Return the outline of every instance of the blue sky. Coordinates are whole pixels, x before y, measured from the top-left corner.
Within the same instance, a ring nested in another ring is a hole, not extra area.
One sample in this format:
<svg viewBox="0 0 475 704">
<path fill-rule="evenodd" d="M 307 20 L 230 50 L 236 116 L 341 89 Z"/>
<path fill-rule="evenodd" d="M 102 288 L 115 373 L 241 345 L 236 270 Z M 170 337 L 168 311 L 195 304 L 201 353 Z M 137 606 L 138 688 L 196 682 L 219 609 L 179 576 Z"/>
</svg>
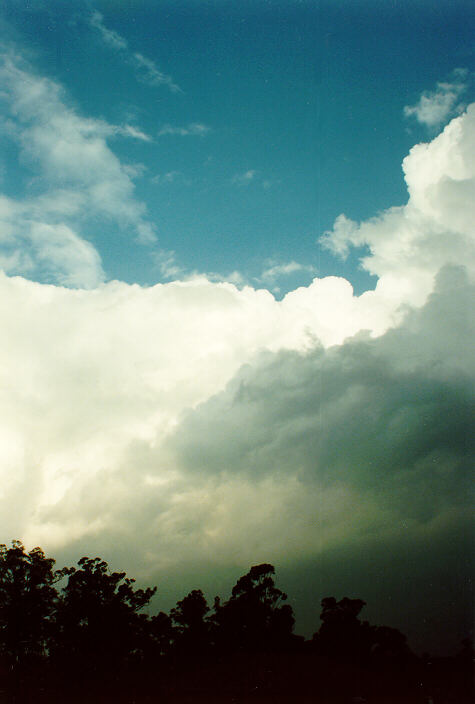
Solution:
<svg viewBox="0 0 475 704">
<path fill-rule="evenodd" d="M 357 222 L 408 199 L 400 163 L 412 144 L 428 136 L 424 126 L 404 117 L 403 109 L 440 80 L 450 81 L 453 69 L 468 66 L 472 58 L 469 2 L 348 3 L 344 2 L 179 2 L 29 3 L 7 2 L 3 11 L 4 31 L 35 75 L 48 78 L 62 87 L 62 102 L 82 118 L 106 121 L 110 125 L 131 125 L 148 139 L 111 135 L 106 143 L 123 167 L 133 167 L 134 199 L 147 209 L 143 219 L 154 227 L 156 242 L 137 246 L 131 223 L 95 215 L 81 224 L 80 234 L 98 250 L 106 277 L 149 285 L 196 271 L 226 278 L 237 271 L 245 282 L 274 289 L 277 295 L 309 282 L 316 275 L 345 275 L 359 292 L 375 286 L 375 279 L 359 269 L 356 255 L 340 262 L 319 246 L 318 239 L 341 212 Z M 44 187 L 31 177 L 45 179 L 34 162 L 25 161 L 4 134 L 4 186 L 8 195 L 26 195 Z M 293 262 L 293 271 L 266 279 L 262 272 Z"/>
<path fill-rule="evenodd" d="M 167 610 L 190 589 L 203 587 L 211 602 L 254 563 L 275 563 L 279 584 L 294 596 L 298 631 L 308 635 L 318 628 L 318 600 L 328 594 L 366 599 L 368 620 L 400 628 L 417 650 L 453 651 L 472 626 L 473 527 L 471 482 L 475 397 L 474 332 L 475 240 L 475 122 L 472 3 L 459 1 L 240 2 L 54 2 L 5 0 L 0 17 L 0 541 L 21 538 L 29 548 L 39 544 L 63 565 L 96 553 L 143 584 L 158 584 L 158 608 Z"/>
</svg>

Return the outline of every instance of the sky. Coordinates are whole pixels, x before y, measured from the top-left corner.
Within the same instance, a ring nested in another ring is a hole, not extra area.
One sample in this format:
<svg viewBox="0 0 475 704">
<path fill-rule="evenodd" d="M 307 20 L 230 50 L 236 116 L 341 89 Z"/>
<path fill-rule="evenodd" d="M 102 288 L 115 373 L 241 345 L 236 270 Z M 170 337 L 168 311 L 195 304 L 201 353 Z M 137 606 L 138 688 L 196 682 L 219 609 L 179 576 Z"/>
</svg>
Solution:
<svg viewBox="0 0 475 704">
<path fill-rule="evenodd" d="M 319 602 L 325 596 L 364 598 L 367 619 L 402 629 L 415 649 L 453 651 L 472 625 L 473 486 L 470 482 L 474 409 L 475 135 L 473 5 L 461 0 L 387 2 L 223 0 L 5 1 L 0 12 L 0 542 L 21 538 L 29 548 L 39 544 L 62 564 L 96 553 L 143 584 L 158 585 L 157 608 L 167 610 L 193 587 L 224 596 L 250 565 L 268 561 L 276 566 L 278 584 L 289 591 L 299 631 L 309 635 L 318 628 Z"/>
</svg>

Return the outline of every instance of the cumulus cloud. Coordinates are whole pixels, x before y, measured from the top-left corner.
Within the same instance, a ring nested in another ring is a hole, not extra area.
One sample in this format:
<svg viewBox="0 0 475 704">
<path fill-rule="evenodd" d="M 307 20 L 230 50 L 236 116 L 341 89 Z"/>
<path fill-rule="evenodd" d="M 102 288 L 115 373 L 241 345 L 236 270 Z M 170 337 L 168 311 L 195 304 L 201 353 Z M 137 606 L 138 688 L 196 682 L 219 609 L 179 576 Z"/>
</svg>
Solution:
<svg viewBox="0 0 475 704">
<path fill-rule="evenodd" d="M 204 562 L 218 569 L 265 560 L 286 564 L 353 547 L 360 555 L 378 542 L 382 547 L 406 540 L 443 563 L 454 546 L 442 537 L 468 533 L 470 422 L 475 396 L 473 292 L 475 277 L 473 218 L 475 107 L 471 106 L 430 143 L 415 145 L 403 164 L 409 195 L 406 206 L 389 209 L 368 222 L 355 223 L 341 215 L 323 244 L 343 257 L 352 246 L 369 249 L 361 264 L 378 278 L 376 289 L 356 297 L 349 282 L 337 277 L 317 278 L 276 301 L 270 292 L 197 277 L 148 288 L 113 281 L 89 290 L 73 290 L 0 275 L 0 364 L 1 530 L 5 538 L 21 537 L 69 560 L 84 552 L 103 554 L 139 576 L 156 579 L 172 570 L 194 570 Z M 74 234 L 37 228 L 31 235 L 31 250 L 58 236 L 74 246 Z M 66 187 L 60 212 L 73 211 L 91 198 L 89 180 L 76 189 L 77 202 L 69 201 Z M 15 236 L 15 203 L 3 199 L 4 240 Z M 59 249 L 53 255 L 43 254 L 53 268 L 76 254 Z M 31 128 L 34 151 L 41 155 L 43 124 Z M 172 253 L 163 253 L 161 264 L 171 271 L 176 264 Z M 56 207 L 47 197 L 37 207 L 44 213 Z"/>
<path fill-rule="evenodd" d="M 68 560 L 85 551 L 103 554 L 140 576 L 160 582 L 164 575 L 208 564 L 218 570 L 268 560 L 284 566 L 351 546 L 356 553 L 404 540 L 430 547 L 433 560 L 449 558 L 442 548 L 434 553 L 433 541 L 457 530 L 468 533 L 470 517 L 470 457 L 473 450 L 470 427 L 475 401 L 475 366 L 470 351 L 474 340 L 473 317 L 467 304 L 474 292 L 461 269 L 447 269 L 439 277 L 437 288 L 421 311 L 412 311 L 400 326 L 375 339 L 363 334 L 337 347 L 283 350 L 281 341 L 273 352 L 261 353 L 257 331 L 267 314 L 254 318 L 255 304 L 249 291 L 248 308 L 229 286 L 169 284 L 148 292 L 116 283 L 93 292 L 58 291 L 21 280 L 2 280 L 3 300 L 16 301 L 15 309 L 2 310 L 2 322 L 9 330 L 2 387 L 3 531 L 43 545 Z M 21 342 L 26 327 L 36 347 L 33 360 Z M 58 342 L 53 356 L 49 341 L 52 334 Z M 224 336 L 217 331 L 224 320 L 229 322 Z M 250 363 L 239 370 L 240 361 L 247 357 Z"/>
<path fill-rule="evenodd" d="M 314 526 L 328 532 L 330 543 L 341 541 L 357 527 L 347 516 L 348 507 L 358 505 L 356 521 L 362 530 L 386 529 L 398 514 L 401 520 L 423 521 L 425 507 L 416 508 L 418 492 L 439 463 L 431 485 L 438 496 L 439 487 L 463 474 L 469 404 L 473 393 L 473 364 L 463 353 L 473 334 L 465 310 L 471 292 L 457 271 L 422 312 L 408 316 L 402 326 L 377 339 L 365 335 L 338 347 L 301 350 L 305 332 L 314 322 L 291 297 L 278 304 L 268 293 L 202 281 L 170 284 L 147 289 L 113 282 L 91 292 L 57 289 L 19 279 L 3 279 L 2 329 L 9 331 L 1 362 L 6 379 L 15 380 L 15 394 L 7 382 L 2 403 L 3 429 L 7 449 L 5 497 L 11 503 L 21 490 L 24 510 L 6 518 L 3 528 L 55 546 L 87 536 L 91 540 L 118 530 L 136 536 L 138 512 L 149 527 L 140 535 L 146 551 L 159 544 L 162 564 L 196 556 L 199 548 L 227 560 L 230 543 L 240 560 L 270 550 L 275 523 L 284 504 L 301 517 L 279 548 L 281 560 L 296 540 L 305 555 L 315 549 Z M 247 501 L 266 505 L 249 529 L 228 516 L 247 516 Z M 300 317 L 301 338 L 289 323 Z M 327 525 L 313 517 L 319 505 Z M 253 542 L 242 539 L 243 531 L 255 535 Z M 455 483 L 447 496 L 459 499 Z M 376 496 L 387 485 L 384 501 Z M 429 515 L 437 511 L 436 495 Z M 27 329 L 29 345 L 22 343 Z M 250 365 L 238 371 L 244 360 Z"/>
<path fill-rule="evenodd" d="M 113 50 L 121 52 L 129 63 L 136 69 L 138 79 L 152 86 L 166 85 L 172 93 L 183 92 L 170 76 L 159 70 L 154 61 L 137 52 L 130 52 L 127 40 L 115 31 L 106 27 L 103 20 L 103 16 L 99 11 L 94 11 L 91 16 L 90 23 L 93 28 L 98 30 L 105 44 Z"/>
<path fill-rule="evenodd" d="M 190 412 L 174 434 L 174 441 L 189 469 L 236 473 L 245 472 L 252 478 L 281 469 L 286 474 L 291 466 L 301 477 L 333 482 L 346 476 L 348 459 L 361 466 L 347 478 L 354 483 L 365 482 L 378 468 L 396 471 L 414 460 L 400 461 L 400 454 L 418 453 L 418 448 L 407 440 L 410 434 L 426 433 L 431 440 L 422 444 L 429 453 L 447 442 L 463 453 L 467 450 L 460 438 L 468 438 L 469 406 L 465 400 L 473 397 L 475 364 L 468 352 L 475 330 L 470 314 L 473 286 L 468 283 L 464 268 L 448 268 L 441 271 L 436 290 L 422 309 L 410 311 L 401 325 L 376 338 L 362 333 L 337 346 L 313 348 L 304 353 L 295 350 L 264 354 L 251 365 L 244 366 L 223 392 Z M 456 415 L 452 409 L 450 420 L 443 411 L 435 424 L 431 408 L 443 409 L 446 403 L 460 407 Z M 449 427 L 465 414 L 466 421 L 458 438 Z M 206 441 L 205 425 L 214 429 Z M 369 451 L 378 459 L 367 464 Z M 194 457 L 192 448 L 198 446 L 201 451 Z M 233 433 L 232 428 L 242 427 L 243 432 Z M 386 453 L 386 446 L 392 446 L 393 453 Z M 303 446 L 313 451 L 300 453 Z M 324 432 L 331 426 L 331 434 Z M 227 443 L 234 434 L 236 439 Z"/>
<path fill-rule="evenodd" d="M 419 123 L 424 125 L 429 128 L 437 128 L 446 123 L 449 118 L 463 110 L 463 105 L 459 104 L 459 99 L 466 90 L 467 86 L 465 81 L 468 77 L 468 71 L 465 69 L 456 69 L 453 73 L 454 82 L 438 82 L 435 90 L 423 92 L 419 100 L 414 106 L 404 106 L 404 115 L 407 117 L 414 117 Z"/>
<path fill-rule="evenodd" d="M 337 255 L 345 257 L 351 247 L 368 247 L 371 253 L 362 259 L 362 267 L 379 278 L 375 298 L 418 304 L 422 304 L 431 290 L 438 270 L 446 263 L 465 263 L 472 275 L 475 270 L 475 254 L 473 244 L 475 208 L 475 104 L 471 104 L 465 113 L 451 121 L 432 142 L 417 144 L 403 161 L 403 169 L 410 198 L 405 206 L 390 208 L 371 220 L 359 224 L 342 215 L 337 218 L 332 231 L 326 232 L 320 240 L 324 246 Z"/>
<path fill-rule="evenodd" d="M 6 270 L 24 274 L 29 271 L 42 272 L 46 262 L 45 252 L 49 252 L 52 258 L 46 279 L 56 270 L 58 274 L 55 280 L 61 283 L 74 282 L 78 285 L 94 285 L 104 277 L 98 253 L 79 233 L 83 221 L 91 216 L 105 217 L 136 232 L 137 241 L 149 243 L 155 241 L 154 226 L 146 218 L 146 206 L 135 197 L 131 170 L 120 162 L 107 143 L 108 138 L 123 136 L 149 142 L 149 136 L 132 125 L 119 126 L 81 116 L 66 103 L 66 98 L 60 86 L 52 80 L 38 76 L 13 52 L 3 52 L 0 63 L 1 100 L 10 126 L 7 134 L 18 145 L 20 158 L 38 178 L 33 180 L 34 189 L 22 199 L 3 198 L 0 217 L 2 223 L 1 242 L 7 249 L 3 254 L 3 265 Z"/>
<path fill-rule="evenodd" d="M 226 516 L 233 503 L 232 494 L 239 477 L 251 497 L 239 500 L 240 519 L 236 514 L 232 520 L 236 534 L 255 535 L 238 548 L 251 556 L 256 544 L 273 553 L 283 512 L 295 517 L 288 531 L 277 540 L 280 559 L 311 554 L 348 539 L 401 531 L 403 524 L 415 532 L 437 530 L 441 522 L 468 522 L 470 514 L 470 469 L 473 440 L 470 428 L 475 406 L 475 363 L 467 353 L 475 339 L 475 329 L 466 303 L 475 292 L 458 269 L 442 272 L 438 288 L 421 311 L 412 312 L 400 327 L 374 339 L 362 335 L 331 349 L 318 348 L 303 355 L 293 350 L 263 356 L 259 361 L 242 369 L 224 391 L 187 414 L 166 444 L 175 462 L 193 483 L 214 476 L 215 508 L 197 516 L 193 532 L 215 540 L 215 554 L 222 549 L 222 560 L 230 546 L 219 530 L 213 530 L 217 514 Z M 254 502 L 266 507 L 256 512 Z M 245 524 L 255 522 L 247 531 Z"/>
</svg>

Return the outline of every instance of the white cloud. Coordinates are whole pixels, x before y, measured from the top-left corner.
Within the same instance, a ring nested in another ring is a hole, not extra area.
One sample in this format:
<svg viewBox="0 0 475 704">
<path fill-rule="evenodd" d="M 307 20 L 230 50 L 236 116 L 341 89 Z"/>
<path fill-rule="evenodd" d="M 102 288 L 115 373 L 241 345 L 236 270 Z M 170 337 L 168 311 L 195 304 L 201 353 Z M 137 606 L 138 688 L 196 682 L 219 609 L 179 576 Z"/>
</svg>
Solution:
<svg viewBox="0 0 475 704">
<path fill-rule="evenodd" d="M 118 126 L 80 116 L 76 111 L 68 106 L 60 86 L 51 80 L 37 76 L 12 52 L 2 54 L 0 65 L 1 100 L 5 111 L 14 128 L 9 130 L 9 136 L 18 144 L 22 161 L 37 175 L 35 194 L 16 201 L 5 199 L 16 216 L 3 218 L 3 240 L 9 231 L 8 250 L 3 261 L 9 272 L 18 261 L 17 273 L 24 273 L 29 268 L 45 268 L 44 254 L 49 250 L 56 263 L 50 267 L 48 276 L 56 269 L 60 283 L 85 281 L 89 285 L 104 278 L 97 252 L 92 255 L 93 247 L 77 234 L 87 216 L 106 217 L 135 232 L 138 242 L 155 242 L 154 226 L 146 220 L 146 206 L 135 197 L 132 178 L 137 172 L 122 164 L 107 144 L 107 138 L 119 135 L 149 141 L 149 136 L 131 125 Z M 34 233 L 42 225 L 41 247 Z M 63 250 L 59 253 L 61 232 L 65 238 Z M 28 251 L 14 254 L 16 249 L 25 247 Z M 76 261 L 78 268 L 78 276 L 72 271 Z M 72 249 L 76 251 L 76 256 L 66 256 Z M 40 184 L 44 193 L 37 194 Z M 87 264 L 90 274 L 85 274 Z"/>
<path fill-rule="evenodd" d="M 90 19 L 91 26 L 99 31 L 104 42 L 109 48 L 123 53 L 127 61 L 136 69 L 138 79 L 152 86 L 166 85 L 171 92 L 183 92 L 181 88 L 175 83 L 171 77 L 159 70 L 154 61 L 137 52 L 133 53 L 129 51 L 128 41 L 115 31 L 106 27 L 103 21 L 103 16 L 99 11 L 94 11 Z"/>
<path fill-rule="evenodd" d="M 464 114 L 452 120 L 431 143 L 415 145 L 402 163 L 409 194 L 408 205 L 391 208 L 371 220 L 358 224 L 341 215 L 336 220 L 333 230 L 325 233 L 321 240 L 322 244 L 337 255 L 346 256 L 350 247 L 368 247 L 371 253 L 362 259 L 362 266 L 379 279 L 373 298 L 381 301 L 422 304 L 432 289 L 435 275 L 443 265 L 449 263 L 466 265 L 472 276 L 475 272 L 475 259 L 473 223 L 475 219 L 475 104 L 471 104 Z"/>
<path fill-rule="evenodd" d="M 407 117 L 414 117 L 419 123 L 431 128 L 438 128 L 457 112 L 461 112 L 463 108 L 458 102 L 460 97 L 466 90 L 467 86 L 464 80 L 468 75 L 468 71 L 462 69 L 458 69 L 452 73 L 455 79 L 452 83 L 444 82 L 438 82 L 435 90 L 431 92 L 427 91 L 422 94 L 419 100 L 414 106 L 404 106 L 404 115 Z"/>
<path fill-rule="evenodd" d="M 174 126 L 167 124 L 162 127 L 158 132 L 158 136 L 170 135 L 187 136 L 203 136 L 209 132 L 211 128 L 201 123 L 191 123 L 185 127 L 180 127 Z"/>
</svg>

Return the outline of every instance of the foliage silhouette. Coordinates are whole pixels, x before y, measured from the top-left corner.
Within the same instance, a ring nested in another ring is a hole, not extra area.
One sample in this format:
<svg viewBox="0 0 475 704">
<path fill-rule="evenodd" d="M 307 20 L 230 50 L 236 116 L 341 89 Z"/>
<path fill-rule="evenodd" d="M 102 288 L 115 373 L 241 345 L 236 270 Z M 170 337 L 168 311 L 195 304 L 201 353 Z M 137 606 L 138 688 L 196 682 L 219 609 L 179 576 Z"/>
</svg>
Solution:
<svg viewBox="0 0 475 704">
<path fill-rule="evenodd" d="M 59 599 L 55 584 L 65 575 L 65 570 L 54 570 L 55 559 L 46 558 L 44 553 L 38 546 L 27 553 L 21 541 L 14 540 L 10 548 L 3 544 L 0 545 L 0 655 L 7 660 L 10 667 L 20 664 L 27 658 L 45 656 L 54 626 L 54 620 Z"/>
<path fill-rule="evenodd" d="M 79 569 L 72 567 L 67 569 L 68 580 L 62 591 L 57 607 L 56 624 L 51 650 L 54 664 L 70 679 L 75 671 L 95 678 L 114 672 L 118 666 L 123 667 L 144 657 L 152 637 L 147 616 L 138 612 L 147 605 L 157 588 L 133 589 L 134 580 L 127 578 L 125 572 L 109 572 L 107 563 L 99 558 L 84 557 L 78 561 Z"/>
<path fill-rule="evenodd" d="M 406 658 L 410 655 L 405 636 L 395 629 L 385 626 L 372 626 L 366 621 L 361 622 L 358 616 L 367 603 L 360 599 L 352 599 L 345 597 L 339 601 L 332 597 L 326 597 L 321 602 L 322 610 L 320 616 L 322 624 L 318 632 L 313 635 L 313 644 L 318 653 L 335 658 L 363 662 L 371 658 Z"/>
<path fill-rule="evenodd" d="M 275 586 L 273 577 L 275 570 L 272 565 L 266 563 L 251 567 L 249 572 L 238 580 L 228 601 L 221 605 L 219 597 L 215 598 L 213 621 L 215 628 L 215 638 L 218 645 L 222 648 L 233 651 L 254 651 L 284 648 L 290 640 L 294 624 L 294 619 L 291 606 L 282 603 L 287 600 L 287 595 Z"/>
<path fill-rule="evenodd" d="M 189 654 L 201 652 L 209 647 L 210 643 L 210 625 L 206 618 L 210 610 L 206 600 L 201 590 L 193 590 L 180 601 L 178 601 L 176 607 L 171 610 L 170 615 L 175 626 L 174 643 L 179 652 Z"/>
<path fill-rule="evenodd" d="M 166 656 L 171 650 L 176 637 L 176 630 L 173 624 L 171 616 L 163 612 L 160 612 L 150 618 L 148 632 L 151 640 L 147 640 L 147 647 L 143 650 L 147 650 L 149 657 L 151 653 L 155 657 Z"/>
<path fill-rule="evenodd" d="M 364 658 L 368 656 L 371 649 L 372 630 L 367 621 L 361 623 L 358 616 L 366 604 L 362 599 L 350 599 L 345 597 L 338 602 L 334 597 L 326 597 L 321 602 L 322 610 L 320 616 L 322 623 L 319 632 L 314 634 L 313 639 L 318 651 L 325 655 L 349 658 L 355 657 Z"/>
<path fill-rule="evenodd" d="M 82 704 L 85 700 L 93 704 L 150 704 L 154 702 L 229 702 L 233 701 L 280 702 L 308 701 L 331 704 L 344 701 L 395 702 L 419 704 L 449 702 L 468 704 L 473 701 L 473 648 L 471 642 L 464 642 L 462 650 L 454 658 L 419 659 L 410 652 L 404 635 L 389 626 L 373 626 L 359 618 L 365 602 L 360 599 L 325 597 L 321 603 L 321 626 L 309 642 L 293 634 L 294 617 L 286 595 L 274 583 L 275 568 L 267 562 L 253 567 L 237 581 L 227 602 L 217 597 L 211 610 L 202 591 L 195 588 L 168 613 L 160 612 L 150 617 L 143 612 L 157 588 L 138 589 L 124 572 L 111 572 L 103 559 L 82 557 L 77 566 L 54 570 L 55 560 L 46 557 L 40 547 L 27 552 L 21 542 L 14 540 L 10 548 L 0 544 L 0 702 L 7 704 Z"/>
</svg>

